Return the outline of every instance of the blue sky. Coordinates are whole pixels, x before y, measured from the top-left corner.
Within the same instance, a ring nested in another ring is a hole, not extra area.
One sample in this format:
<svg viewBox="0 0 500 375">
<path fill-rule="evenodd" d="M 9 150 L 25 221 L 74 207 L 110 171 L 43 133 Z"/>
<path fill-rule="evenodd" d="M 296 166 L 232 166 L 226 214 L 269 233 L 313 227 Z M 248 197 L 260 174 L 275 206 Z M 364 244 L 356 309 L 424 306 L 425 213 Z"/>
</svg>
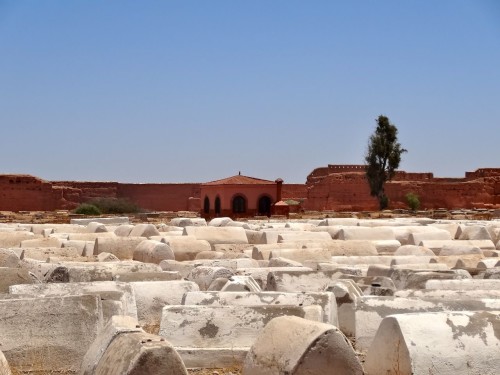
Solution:
<svg viewBox="0 0 500 375">
<path fill-rule="evenodd" d="M 204 182 L 237 174 L 302 183 L 313 168 L 330 164 L 361 164 L 377 115 L 386 114 L 399 129 L 399 140 L 407 150 L 399 169 L 415 172 L 432 172 L 439 177 L 461 177 L 466 170 L 500 166 L 500 2 L 494 0 L 386 1 L 299 1 L 289 0 L 215 1 L 189 1 L 0 0 L 0 173 L 27 173 L 51 180 L 76 180 L 138 182 Z"/>
</svg>

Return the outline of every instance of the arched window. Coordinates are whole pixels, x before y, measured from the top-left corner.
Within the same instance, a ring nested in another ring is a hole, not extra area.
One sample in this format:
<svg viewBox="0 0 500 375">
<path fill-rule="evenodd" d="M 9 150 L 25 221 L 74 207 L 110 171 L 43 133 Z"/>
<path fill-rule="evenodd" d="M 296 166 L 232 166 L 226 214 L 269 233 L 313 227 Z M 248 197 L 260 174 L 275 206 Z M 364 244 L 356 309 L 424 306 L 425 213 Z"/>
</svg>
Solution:
<svg viewBox="0 0 500 375">
<path fill-rule="evenodd" d="M 210 202 L 208 197 L 206 196 L 204 200 L 204 213 L 207 214 L 210 212 Z"/>
<path fill-rule="evenodd" d="M 233 203 L 232 208 L 233 206 L 233 213 L 245 213 L 246 211 L 246 201 L 244 197 L 239 195 L 233 198 Z"/>
<path fill-rule="evenodd" d="M 215 200 L 215 213 L 216 215 L 220 215 L 221 211 L 221 203 L 220 198 L 218 195 Z"/>
<path fill-rule="evenodd" d="M 258 211 L 259 215 L 268 216 L 272 215 L 271 214 L 271 198 L 267 196 L 262 196 L 258 201 Z"/>
</svg>

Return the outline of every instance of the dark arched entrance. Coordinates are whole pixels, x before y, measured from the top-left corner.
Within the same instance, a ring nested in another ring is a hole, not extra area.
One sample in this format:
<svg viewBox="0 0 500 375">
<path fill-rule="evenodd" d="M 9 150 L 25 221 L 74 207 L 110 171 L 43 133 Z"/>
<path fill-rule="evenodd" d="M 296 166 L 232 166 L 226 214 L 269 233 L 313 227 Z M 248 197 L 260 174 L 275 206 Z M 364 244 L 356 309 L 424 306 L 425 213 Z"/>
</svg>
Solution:
<svg viewBox="0 0 500 375">
<path fill-rule="evenodd" d="M 267 196 L 262 196 L 258 201 L 258 214 L 262 216 L 271 216 L 271 198 Z"/>
<path fill-rule="evenodd" d="M 221 206 L 220 197 L 217 196 L 215 200 L 215 214 L 216 216 L 220 215 L 221 211 Z"/>
<path fill-rule="evenodd" d="M 232 205 L 233 213 L 237 214 L 240 213 L 245 213 L 246 211 L 246 201 L 244 197 L 240 195 L 233 197 L 233 203 Z"/>
<path fill-rule="evenodd" d="M 204 212 L 205 214 L 209 214 L 210 210 L 210 202 L 208 197 L 205 197 L 204 202 Z"/>
</svg>

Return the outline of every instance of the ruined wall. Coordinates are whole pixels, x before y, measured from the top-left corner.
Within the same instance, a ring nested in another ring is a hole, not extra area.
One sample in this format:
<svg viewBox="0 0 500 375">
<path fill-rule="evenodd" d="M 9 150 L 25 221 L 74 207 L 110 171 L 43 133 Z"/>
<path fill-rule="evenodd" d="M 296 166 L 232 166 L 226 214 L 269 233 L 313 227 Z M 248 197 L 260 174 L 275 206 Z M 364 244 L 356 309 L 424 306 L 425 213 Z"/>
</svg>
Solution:
<svg viewBox="0 0 500 375">
<path fill-rule="evenodd" d="M 0 210 L 9 211 L 48 211 L 60 209 L 73 209 L 81 203 L 90 201 L 97 198 L 127 198 L 145 210 L 169 211 L 198 211 L 200 207 L 200 184 L 195 183 L 189 184 L 124 184 L 113 182 L 46 181 L 36 177 L 25 175 L 0 175 Z"/>
<path fill-rule="evenodd" d="M 61 190 L 62 196 L 61 204 L 56 208 L 72 209 L 76 208 L 81 203 L 90 201 L 97 198 L 116 198 L 117 196 L 118 183 L 114 182 L 89 182 L 67 181 L 53 181 L 52 184 L 54 190 Z"/>
<path fill-rule="evenodd" d="M 412 192 L 418 195 L 421 203 L 421 208 L 433 209 L 440 208 L 486 208 L 494 205 L 498 203 L 498 194 L 495 194 L 495 184 L 494 180 L 486 179 L 475 179 L 475 180 L 456 182 L 431 182 L 427 183 L 409 182 L 391 182 L 386 185 L 386 191 L 391 201 L 391 208 L 407 208 L 405 196 L 407 193 Z"/>
<path fill-rule="evenodd" d="M 60 181 L 50 182 L 36 177 L 25 175 L 0 175 L 0 211 L 48 211 L 60 209 L 73 209 L 83 202 L 102 197 L 111 198 L 127 198 L 143 209 L 159 211 L 199 211 L 201 207 L 200 191 L 202 186 L 198 183 L 182 184 L 125 184 L 114 182 L 90 182 Z M 435 178 L 432 173 L 416 173 L 398 172 L 393 181 L 386 184 L 386 192 L 390 200 L 390 208 L 407 208 L 405 195 L 410 191 L 420 196 L 421 208 L 479 208 L 500 207 L 500 168 L 481 168 L 474 172 L 467 172 L 465 178 Z M 306 184 L 282 184 L 282 199 L 301 199 L 303 209 L 308 210 L 365 211 L 378 209 L 378 201 L 370 196 L 368 184 L 362 166 L 330 166 L 317 168 L 308 176 Z"/>
<path fill-rule="evenodd" d="M 326 210 L 347 211 L 353 211 L 376 210 L 378 206 L 377 200 L 370 196 L 369 187 L 364 172 L 348 172 L 344 173 L 333 173 L 314 183 L 308 184 L 308 194 L 307 201 L 303 204 L 304 209 L 318 211 Z"/>
<path fill-rule="evenodd" d="M 201 207 L 200 194 L 201 184 L 197 183 L 165 184 L 137 184 L 110 182 L 51 181 L 46 181 L 36 177 L 25 175 L 0 175 L 0 210 L 11 211 L 17 211 L 28 210 L 33 211 L 40 210 L 73 209 L 83 202 L 87 202 L 97 198 L 121 198 L 128 199 L 143 209 L 159 211 L 199 211 Z M 303 198 L 307 196 L 306 186 L 302 184 L 283 184 L 283 198 Z"/>
<path fill-rule="evenodd" d="M 31 210 L 35 211 L 54 210 L 58 206 L 58 202 L 62 197 L 62 191 L 60 190 L 53 192 L 51 183 L 42 179 L 27 175 L 0 175 L 0 210 L 7 211 L 26 211 Z"/>
<path fill-rule="evenodd" d="M 66 181 L 57 181 L 52 184 L 62 189 L 66 188 L 65 197 L 68 202 L 65 207 L 73 208 L 83 202 L 87 202 L 97 198 L 115 198 L 128 199 L 144 210 L 166 211 L 178 211 L 199 210 L 199 206 L 200 184 L 195 183 L 187 184 L 138 184 L 111 182 L 88 182 Z"/>
<path fill-rule="evenodd" d="M 474 179 L 484 177 L 493 177 L 500 176 L 500 168 L 480 168 L 473 172 L 466 172 L 466 175 L 465 173 L 467 179 Z"/>
<path fill-rule="evenodd" d="M 467 172 L 465 178 L 434 178 L 433 173 L 416 173 L 398 172 L 393 180 L 386 184 L 386 193 L 390 201 L 390 208 L 408 208 L 405 194 L 412 192 L 418 195 L 423 209 L 449 208 L 487 208 L 500 204 L 500 168 L 484 168 L 473 172 Z M 308 177 L 307 187 L 308 191 L 308 198 L 303 207 L 308 210 L 375 210 L 379 207 L 377 200 L 370 196 L 368 183 L 365 176 L 364 171 L 352 172 L 355 168 L 348 166 L 344 168 L 331 165 L 327 168 L 317 168 Z M 325 176 L 326 169 L 333 172 Z M 351 172 L 343 172 L 345 169 Z"/>
<path fill-rule="evenodd" d="M 394 176 L 392 180 L 395 181 L 420 181 L 427 182 L 435 180 L 433 175 L 434 174 L 429 172 L 423 173 L 417 173 L 401 171 L 397 171 Z"/>
<path fill-rule="evenodd" d="M 115 182 L 90 182 L 68 181 L 53 181 L 51 185 L 63 188 L 69 187 L 78 192 L 79 199 L 78 202 L 90 200 L 94 198 L 113 198 L 117 196 L 117 191 L 119 183 Z"/>
</svg>

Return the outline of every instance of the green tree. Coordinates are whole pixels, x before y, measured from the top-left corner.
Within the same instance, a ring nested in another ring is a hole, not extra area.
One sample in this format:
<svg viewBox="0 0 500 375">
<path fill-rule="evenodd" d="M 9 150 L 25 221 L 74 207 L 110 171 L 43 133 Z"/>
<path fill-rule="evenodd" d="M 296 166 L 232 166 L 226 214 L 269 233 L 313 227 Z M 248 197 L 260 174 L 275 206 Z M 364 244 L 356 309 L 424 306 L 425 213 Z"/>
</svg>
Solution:
<svg viewBox="0 0 500 375">
<path fill-rule="evenodd" d="M 420 202 L 419 197 L 418 195 L 412 192 L 410 192 L 405 195 L 409 208 L 413 211 L 414 211 L 418 210 L 420 206 Z"/>
<path fill-rule="evenodd" d="M 380 115 L 377 120 L 377 126 L 374 133 L 370 137 L 367 152 L 365 156 L 366 168 L 366 175 L 369 183 L 371 195 L 377 197 L 381 211 L 387 207 L 389 202 L 384 189 L 385 183 L 393 178 L 396 170 L 399 166 L 402 154 L 407 152 L 398 141 L 397 135 L 398 131 L 397 127 L 393 124 L 391 124 L 388 117 Z"/>
<path fill-rule="evenodd" d="M 101 215 L 101 210 L 100 212 L 99 208 L 92 204 L 82 203 L 73 211 L 77 214 L 88 215 Z"/>
</svg>

